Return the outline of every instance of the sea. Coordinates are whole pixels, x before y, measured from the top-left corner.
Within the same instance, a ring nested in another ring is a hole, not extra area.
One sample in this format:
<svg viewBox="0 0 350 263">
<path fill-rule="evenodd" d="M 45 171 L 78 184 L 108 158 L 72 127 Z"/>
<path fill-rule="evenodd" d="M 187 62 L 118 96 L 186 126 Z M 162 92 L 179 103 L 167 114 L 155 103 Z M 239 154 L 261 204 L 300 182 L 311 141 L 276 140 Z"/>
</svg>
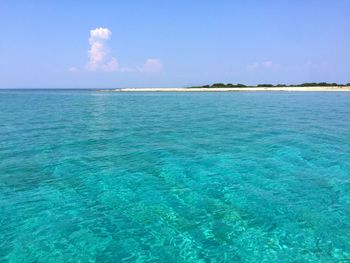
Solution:
<svg viewBox="0 0 350 263">
<path fill-rule="evenodd" d="M 99 92 L 92 90 L 0 90 L 0 262 L 253 262 L 350 262 L 350 92 L 173 92 Z"/>
</svg>

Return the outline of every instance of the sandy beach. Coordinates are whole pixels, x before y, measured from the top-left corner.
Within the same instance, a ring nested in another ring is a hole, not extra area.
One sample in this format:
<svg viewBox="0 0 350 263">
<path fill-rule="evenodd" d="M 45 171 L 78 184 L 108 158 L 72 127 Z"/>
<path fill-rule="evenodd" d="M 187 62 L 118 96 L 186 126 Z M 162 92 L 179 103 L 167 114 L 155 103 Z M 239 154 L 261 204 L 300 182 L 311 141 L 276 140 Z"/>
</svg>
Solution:
<svg viewBox="0 0 350 263">
<path fill-rule="evenodd" d="M 103 92 L 237 92 L 260 91 L 276 91 L 297 92 L 321 92 L 325 91 L 329 92 L 342 91 L 350 91 L 350 86 L 345 86 L 341 87 L 337 86 L 323 86 L 318 87 L 255 87 L 233 88 L 127 88 L 107 90 L 97 90 Z"/>
</svg>

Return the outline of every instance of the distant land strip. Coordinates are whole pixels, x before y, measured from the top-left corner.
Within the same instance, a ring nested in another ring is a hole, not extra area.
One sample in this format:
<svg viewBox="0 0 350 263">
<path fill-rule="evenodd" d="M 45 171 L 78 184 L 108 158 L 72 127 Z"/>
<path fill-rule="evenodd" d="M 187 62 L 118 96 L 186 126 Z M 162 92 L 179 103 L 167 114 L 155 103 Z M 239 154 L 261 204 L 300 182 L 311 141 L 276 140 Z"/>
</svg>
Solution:
<svg viewBox="0 0 350 263">
<path fill-rule="evenodd" d="M 271 84 L 259 84 L 255 86 L 246 85 L 242 84 L 236 84 L 226 83 L 228 84 L 222 83 L 215 83 L 211 85 L 196 86 L 192 86 L 189 88 L 232 88 L 261 87 L 279 87 L 277 88 L 286 87 L 339 87 L 350 86 L 350 82 L 346 84 L 331 83 L 323 82 L 307 82 L 309 83 L 295 84 L 288 85 L 286 84 L 279 84 L 275 85 Z"/>
<path fill-rule="evenodd" d="M 350 91 L 350 83 L 344 84 L 330 83 L 322 82 L 320 83 L 304 83 L 297 85 L 290 85 L 280 84 L 276 85 L 268 84 L 261 84 L 254 86 L 248 86 L 241 84 L 233 84 L 215 83 L 211 85 L 197 86 L 186 87 L 178 88 L 125 88 L 102 90 L 97 90 L 103 92 L 217 92 L 240 91 Z"/>
</svg>

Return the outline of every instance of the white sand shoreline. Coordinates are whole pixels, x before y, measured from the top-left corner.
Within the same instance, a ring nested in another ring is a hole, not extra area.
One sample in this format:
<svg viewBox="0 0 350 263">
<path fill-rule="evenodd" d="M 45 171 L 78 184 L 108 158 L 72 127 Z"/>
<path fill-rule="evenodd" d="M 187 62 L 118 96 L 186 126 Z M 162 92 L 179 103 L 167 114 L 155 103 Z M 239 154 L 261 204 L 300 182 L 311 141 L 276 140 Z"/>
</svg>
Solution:
<svg viewBox="0 0 350 263">
<path fill-rule="evenodd" d="M 97 90 L 103 92 L 238 92 L 261 91 L 273 91 L 302 92 L 312 92 L 325 91 L 329 92 L 336 91 L 350 91 L 350 86 L 341 86 L 343 87 L 335 86 L 322 86 L 318 87 L 255 87 L 233 88 L 127 88 L 107 90 Z"/>
</svg>

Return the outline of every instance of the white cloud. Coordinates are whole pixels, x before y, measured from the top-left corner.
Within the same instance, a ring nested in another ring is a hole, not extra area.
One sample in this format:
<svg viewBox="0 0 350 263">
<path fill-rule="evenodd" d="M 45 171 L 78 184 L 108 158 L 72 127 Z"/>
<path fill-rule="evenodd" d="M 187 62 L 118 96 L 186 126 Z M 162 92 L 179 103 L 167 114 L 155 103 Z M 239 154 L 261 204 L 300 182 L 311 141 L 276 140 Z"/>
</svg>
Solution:
<svg viewBox="0 0 350 263">
<path fill-rule="evenodd" d="M 112 33 L 108 28 L 97 28 L 90 31 L 90 36 L 89 40 L 90 48 L 88 52 L 89 60 L 85 68 L 90 71 L 102 71 L 109 72 L 118 71 L 119 68 L 117 60 L 109 55 L 109 51 L 106 45 L 106 41 L 111 38 L 110 37 Z"/>
<path fill-rule="evenodd" d="M 105 40 L 109 39 L 111 35 L 111 31 L 107 28 L 103 28 L 102 27 L 98 28 L 95 29 L 91 30 L 90 31 L 90 37 L 89 42 L 92 43 L 97 40 L 100 39 L 105 39 Z"/>
<path fill-rule="evenodd" d="M 79 69 L 73 66 L 69 68 L 68 71 L 71 72 L 75 72 L 79 71 Z"/>
<path fill-rule="evenodd" d="M 247 66 L 247 70 L 252 71 L 263 69 L 266 70 L 270 70 L 275 71 L 280 69 L 281 67 L 281 65 L 273 62 L 274 61 L 269 60 L 268 61 L 264 61 L 259 63 L 260 62 L 255 62 Z"/>
<path fill-rule="evenodd" d="M 247 69 L 251 71 L 256 70 L 258 67 L 259 69 L 259 63 L 257 62 L 255 62 L 247 66 Z"/>
<path fill-rule="evenodd" d="M 107 46 L 107 41 L 111 38 L 112 32 L 108 28 L 104 28 L 100 27 L 95 29 L 90 30 L 90 34 L 89 41 L 90 47 L 88 53 L 89 59 L 85 67 L 86 70 L 91 71 L 114 72 L 133 72 L 152 73 L 156 73 L 162 70 L 163 66 L 159 58 L 151 58 L 147 59 L 145 63 L 141 66 L 137 67 L 125 67 L 127 66 L 120 67 L 118 62 L 116 58 L 111 56 L 109 50 Z M 73 67 L 68 70 L 71 71 L 76 71 L 74 67 Z"/>
<path fill-rule="evenodd" d="M 263 63 L 262 61 L 262 66 L 265 68 L 269 69 L 273 68 L 274 65 L 272 61 L 264 61 Z"/>
<path fill-rule="evenodd" d="M 105 63 L 107 64 L 102 65 L 102 70 L 106 72 L 112 72 L 119 71 L 119 65 L 117 60 L 113 57 L 112 57 L 109 62 Z"/>
<path fill-rule="evenodd" d="M 147 59 L 145 63 L 140 67 L 137 69 L 141 72 L 150 73 L 157 73 L 161 71 L 163 67 L 162 63 L 161 63 L 160 59 L 154 58 L 149 58 L 151 59 Z"/>
</svg>

